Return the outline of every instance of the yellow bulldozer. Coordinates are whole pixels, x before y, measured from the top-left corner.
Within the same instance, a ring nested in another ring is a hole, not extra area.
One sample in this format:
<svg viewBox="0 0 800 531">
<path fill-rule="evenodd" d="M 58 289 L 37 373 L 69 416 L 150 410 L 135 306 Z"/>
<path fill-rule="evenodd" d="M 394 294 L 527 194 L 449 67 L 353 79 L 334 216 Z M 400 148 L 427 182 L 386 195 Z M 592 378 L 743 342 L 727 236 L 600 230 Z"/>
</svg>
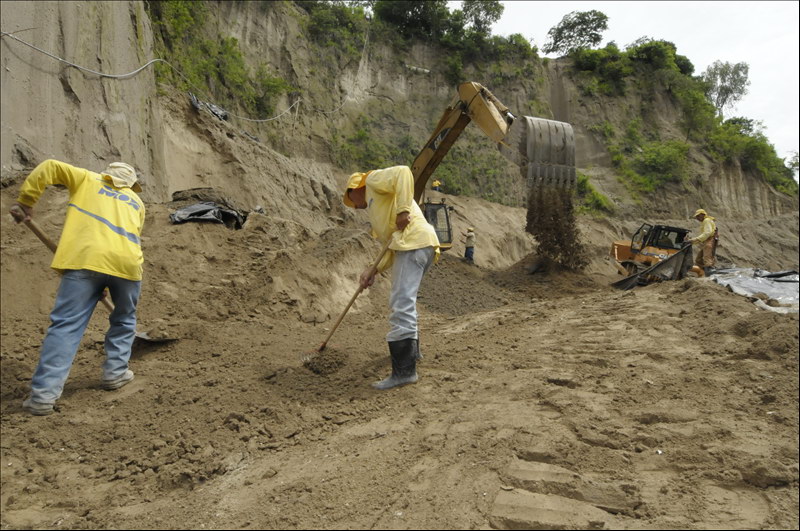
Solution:
<svg viewBox="0 0 800 531">
<path fill-rule="evenodd" d="M 683 278 L 691 271 L 698 276 L 704 276 L 703 269 L 692 265 L 692 245 L 686 241 L 689 230 L 672 226 L 643 223 L 629 240 L 617 240 L 612 243 L 610 254 L 619 274 L 627 277 L 611 285 L 620 289 L 629 289 L 636 286 L 664 280 L 677 280 Z"/>
<path fill-rule="evenodd" d="M 496 143 L 504 156 L 521 168 L 529 189 L 549 187 L 571 190 L 576 189 L 575 146 L 573 129 L 569 123 L 527 116 L 516 117 L 486 88 L 476 82 L 466 82 L 459 85 L 457 94 L 442 115 L 435 129 L 413 162 L 411 168 L 415 180 L 414 197 L 421 207 L 428 222 L 432 224 L 439 238 L 442 250 L 452 248 L 453 234 L 450 219 L 451 208 L 443 199 L 438 202 L 424 201 L 427 182 L 439 164 L 468 124 L 473 120 L 487 136 Z"/>
</svg>

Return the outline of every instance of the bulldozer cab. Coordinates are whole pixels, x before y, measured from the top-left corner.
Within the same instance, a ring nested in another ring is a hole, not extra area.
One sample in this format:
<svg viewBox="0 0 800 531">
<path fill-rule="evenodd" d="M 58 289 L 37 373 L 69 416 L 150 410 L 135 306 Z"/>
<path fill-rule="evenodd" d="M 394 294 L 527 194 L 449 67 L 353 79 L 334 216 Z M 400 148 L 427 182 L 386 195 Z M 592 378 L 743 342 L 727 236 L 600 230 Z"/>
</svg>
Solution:
<svg viewBox="0 0 800 531">
<path fill-rule="evenodd" d="M 631 252 L 635 253 L 641 251 L 646 244 L 646 241 L 649 239 L 650 233 L 652 229 L 652 225 L 647 224 L 643 224 L 634 234 L 631 239 L 631 247 L 630 245 Z"/>
<path fill-rule="evenodd" d="M 630 240 L 620 240 L 612 242 L 611 255 L 620 273 L 624 275 L 630 275 L 644 268 L 650 267 L 659 262 L 666 260 L 683 249 L 686 244 L 684 240 L 690 230 L 676 227 L 643 223 L 633 235 Z"/>
<path fill-rule="evenodd" d="M 677 280 L 685 277 L 692 264 L 691 244 L 685 241 L 689 229 L 660 225 L 653 225 L 645 223 L 635 232 L 630 241 L 616 241 L 612 243 L 611 254 L 619 273 L 627 278 L 613 283 L 614 287 L 627 290 L 637 285 L 643 285 L 654 281 L 669 280 Z"/>
<path fill-rule="evenodd" d="M 434 203 L 427 199 L 423 205 L 423 212 L 426 220 L 433 226 L 439 241 L 441 250 L 445 250 L 451 248 L 453 239 L 449 214 L 453 207 L 445 204 L 445 199 L 441 199 L 440 203 Z"/>
<path fill-rule="evenodd" d="M 689 231 L 685 229 L 675 227 L 660 225 L 652 225 L 644 223 L 634 234 L 631 241 L 631 252 L 640 252 L 647 247 L 653 247 L 658 249 L 673 250 L 680 250 L 683 246 L 686 235 Z"/>
</svg>

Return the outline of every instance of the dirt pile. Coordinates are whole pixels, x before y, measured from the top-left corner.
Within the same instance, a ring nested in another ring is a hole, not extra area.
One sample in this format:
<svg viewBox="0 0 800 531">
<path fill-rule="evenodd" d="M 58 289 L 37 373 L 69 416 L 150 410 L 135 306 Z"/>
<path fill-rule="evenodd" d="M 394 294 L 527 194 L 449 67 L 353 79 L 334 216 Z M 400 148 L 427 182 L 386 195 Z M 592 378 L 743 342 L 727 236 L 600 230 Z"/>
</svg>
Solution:
<svg viewBox="0 0 800 531">
<path fill-rule="evenodd" d="M 142 328 L 161 327 L 181 341 L 137 350 L 131 363 L 137 380 L 115 393 L 98 388 L 106 316 L 100 311 L 93 317 L 55 416 L 30 418 L 19 409 L 36 361 L 58 277 L 47 270 L 48 251 L 23 228 L 3 221 L 1 394 L 2 522 L 3 528 L 334 528 L 551 527 L 601 525 L 611 528 L 797 527 L 798 316 L 769 314 L 712 282 L 692 279 L 619 293 L 606 285 L 613 276 L 563 271 L 528 274 L 536 255 L 529 254 L 505 268 L 474 267 L 447 253 L 425 279 L 420 295 L 422 361 L 419 384 L 382 394 L 369 386 L 387 374 L 386 323 L 387 278 L 363 294 L 311 371 L 303 355 L 318 347 L 355 287 L 355 277 L 376 249 L 356 220 L 318 233 L 272 213 L 251 213 L 242 231 L 206 223 L 170 224 L 169 215 L 175 205 L 149 205 L 145 238 L 146 276 L 140 311 Z M 57 235 L 66 197 L 56 189 L 45 194 L 36 216 L 49 233 Z M 484 226 L 486 256 L 495 256 L 509 227 Z M 14 198 L 18 182 L 0 190 L 4 211 Z"/>
<path fill-rule="evenodd" d="M 303 366 L 316 374 L 324 376 L 330 375 L 346 365 L 347 359 L 347 353 L 338 350 L 334 348 L 326 348 L 321 351 L 312 350 L 302 355 Z"/>
</svg>

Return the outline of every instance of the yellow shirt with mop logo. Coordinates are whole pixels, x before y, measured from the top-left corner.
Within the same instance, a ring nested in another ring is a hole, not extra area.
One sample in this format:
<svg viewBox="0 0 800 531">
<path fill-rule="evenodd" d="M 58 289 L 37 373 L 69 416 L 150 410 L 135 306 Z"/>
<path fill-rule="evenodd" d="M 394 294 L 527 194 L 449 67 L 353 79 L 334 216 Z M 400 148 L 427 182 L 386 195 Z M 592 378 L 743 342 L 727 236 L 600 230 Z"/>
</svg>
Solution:
<svg viewBox="0 0 800 531">
<path fill-rule="evenodd" d="M 140 237 L 145 217 L 145 207 L 138 195 L 129 188 L 116 188 L 99 174 L 55 160 L 45 160 L 34 169 L 23 183 L 17 202 L 33 208 L 47 186 L 57 184 L 67 186 L 70 196 L 64 226 L 51 267 L 59 271 L 86 269 L 135 281 L 141 280 L 143 259 Z"/>
<path fill-rule="evenodd" d="M 378 266 L 378 272 L 383 272 L 392 266 L 394 259 L 394 251 L 409 251 L 432 246 L 435 250 L 437 261 L 440 253 L 439 242 L 434 229 L 426 220 L 419 206 L 413 198 L 414 184 L 412 172 L 408 166 L 397 166 L 371 172 L 366 179 L 366 202 L 373 236 L 383 243 L 392 238 L 389 250 Z M 395 223 L 397 215 L 404 212 L 409 212 L 410 223 L 403 231 L 398 231 Z"/>
</svg>

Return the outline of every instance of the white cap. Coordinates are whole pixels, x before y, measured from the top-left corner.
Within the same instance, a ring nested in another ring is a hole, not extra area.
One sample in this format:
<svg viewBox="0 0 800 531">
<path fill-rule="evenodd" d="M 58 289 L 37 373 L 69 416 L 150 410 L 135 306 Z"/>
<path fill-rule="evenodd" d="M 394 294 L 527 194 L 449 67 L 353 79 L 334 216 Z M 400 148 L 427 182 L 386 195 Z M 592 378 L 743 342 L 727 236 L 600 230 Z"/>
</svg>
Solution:
<svg viewBox="0 0 800 531">
<path fill-rule="evenodd" d="M 140 184 L 137 181 L 137 175 L 135 169 L 127 163 L 119 162 L 114 162 L 109 164 L 107 168 L 102 173 L 102 175 L 108 176 L 116 188 L 123 188 L 127 187 L 138 193 L 142 191 Z"/>
</svg>

